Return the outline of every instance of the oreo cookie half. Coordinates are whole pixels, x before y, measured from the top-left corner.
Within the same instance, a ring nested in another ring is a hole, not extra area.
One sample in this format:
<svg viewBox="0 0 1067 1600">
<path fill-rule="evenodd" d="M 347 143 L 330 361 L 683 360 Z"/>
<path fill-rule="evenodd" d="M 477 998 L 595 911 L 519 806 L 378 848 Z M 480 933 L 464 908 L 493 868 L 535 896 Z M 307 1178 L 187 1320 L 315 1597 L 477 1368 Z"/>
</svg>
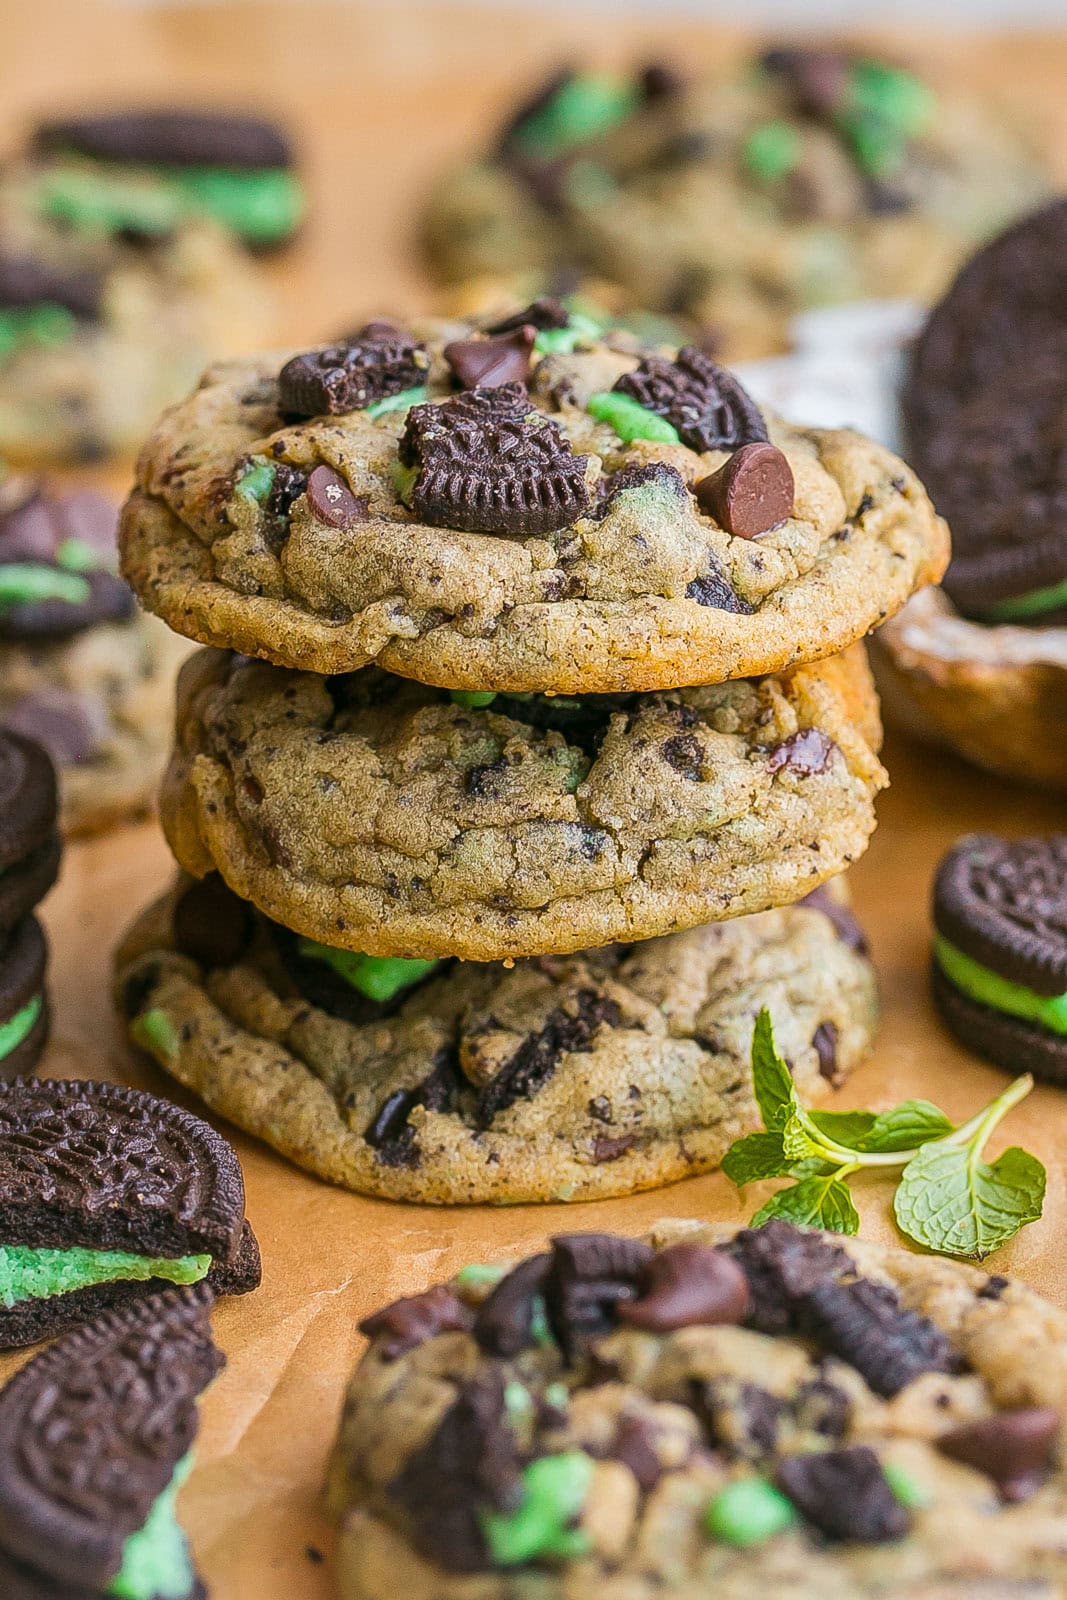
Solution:
<svg viewBox="0 0 1067 1600">
<path fill-rule="evenodd" d="M 187 1473 L 198 1424 L 197 1400 L 226 1362 L 211 1336 L 209 1314 L 215 1298 L 206 1285 L 170 1291 L 105 1314 L 56 1343 L 21 1369 L 0 1395 L 0 1590 L 7 1600 L 95 1600 L 118 1594 L 141 1600 L 193 1600 L 206 1593 L 196 1576 L 174 1509 L 174 1495 Z"/>
<path fill-rule="evenodd" d="M 58 834 L 52 834 L 35 850 L 31 852 L 21 861 L 0 872 L 0 940 L 4 939 L 21 919 L 29 914 L 50 890 L 57 878 L 62 854 L 62 845 Z"/>
<path fill-rule="evenodd" d="M 953 531 L 953 558 L 945 582 L 946 590 L 962 612 L 981 621 L 1050 624 L 1067 618 L 1067 414 L 1063 378 L 1067 356 L 1067 309 L 1062 264 L 1067 247 L 1067 201 L 1060 200 L 1015 224 L 971 259 L 930 318 L 914 349 L 903 401 L 910 459 Z"/>
<path fill-rule="evenodd" d="M 0 730 L 0 877 L 49 842 L 57 831 L 57 791 L 55 771 L 51 761 L 40 745 L 13 732 Z"/>
<path fill-rule="evenodd" d="M 0 1347 L 20 1347 L 69 1329 L 108 1308 L 145 1297 L 170 1286 L 206 1281 L 214 1293 L 241 1294 L 256 1288 L 261 1278 L 258 1245 L 244 1214 L 244 1181 L 237 1158 L 230 1145 L 203 1120 L 149 1094 L 113 1084 L 22 1079 L 0 1088 Z"/>
<path fill-rule="evenodd" d="M 933 911 L 936 934 L 933 959 L 933 990 L 938 1009 L 950 1029 L 973 1051 L 1015 1072 L 1027 1070 L 1049 1081 L 1067 1082 L 1067 835 L 1009 840 L 993 835 L 973 835 L 962 838 L 941 864 L 935 881 Z"/>
</svg>

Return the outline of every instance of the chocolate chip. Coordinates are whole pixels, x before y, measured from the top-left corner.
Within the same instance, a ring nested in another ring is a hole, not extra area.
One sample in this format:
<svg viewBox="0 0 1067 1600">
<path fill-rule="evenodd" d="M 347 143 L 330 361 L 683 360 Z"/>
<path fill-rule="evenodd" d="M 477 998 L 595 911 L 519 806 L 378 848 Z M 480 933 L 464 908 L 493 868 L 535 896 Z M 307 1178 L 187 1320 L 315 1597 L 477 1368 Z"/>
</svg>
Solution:
<svg viewBox="0 0 1067 1600">
<path fill-rule="evenodd" d="M 674 770 L 692 781 L 702 781 L 704 765 L 704 750 L 700 741 L 693 734 L 683 734 L 670 737 L 660 747 L 663 758 Z"/>
<path fill-rule="evenodd" d="M 996 1483 L 1003 1500 L 1010 1502 L 1024 1501 L 1033 1493 L 1049 1470 L 1062 1423 L 1061 1415 L 1050 1406 L 1009 1410 L 961 1425 L 936 1439 L 937 1447 L 943 1454 L 985 1473 Z"/>
<path fill-rule="evenodd" d="M 472 389 L 479 386 L 492 387 L 513 383 L 526 384 L 537 330 L 531 324 L 524 324 L 514 330 L 495 337 L 454 341 L 444 347 L 443 356 L 463 389 Z"/>
<path fill-rule="evenodd" d="M 837 1045 L 838 1033 L 835 1025 L 829 1021 L 818 1025 L 812 1040 L 818 1058 L 820 1076 L 832 1084 L 838 1078 L 837 1055 Z"/>
<path fill-rule="evenodd" d="M 752 614 L 753 606 L 738 595 L 720 572 L 712 571 L 687 583 L 686 596 L 703 606 L 737 614 Z"/>
<path fill-rule="evenodd" d="M 319 520 L 334 528 L 346 530 L 369 519 L 368 501 L 365 496 L 357 497 L 339 473 L 324 463 L 313 469 L 307 480 L 306 492 L 309 508 Z"/>
<path fill-rule="evenodd" d="M 422 1293 L 399 1299 L 362 1320 L 358 1327 L 368 1338 L 381 1341 L 378 1349 L 385 1360 L 392 1361 L 442 1332 L 471 1330 L 474 1319 L 473 1311 L 444 1285 L 439 1284 Z"/>
<path fill-rule="evenodd" d="M 570 1007 L 561 1007 L 550 1012 L 540 1030 L 528 1036 L 480 1093 L 475 1110 L 475 1121 L 480 1128 L 488 1128 L 497 1115 L 518 1100 L 531 1098 L 550 1080 L 562 1055 L 590 1050 L 598 1029 L 604 1024 L 615 1026 L 619 1019 L 618 1003 L 594 989 L 578 990 Z"/>
<path fill-rule="evenodd" d="M 821 729 L 809 728 L 800 730 L 781 742 L 771 750 L 768 759 L 768 769 L 773 774 L 787 768 L 803 778 L 824 773 L 829 767 L 836 745 Z"/>
<path fill-rule="evenodd" d="M 422 345 L 409 333 L 381 324 L 368 324 L 353 341 L 299 354 L 286 362 L 278 376 L 279 408 L 288 415 L 299 417 L 334 415 L 367 408 L 370 404 L 425 383 L 430 358 Z"/>
<path fill-rule="evenodd" d="M 740 1267 L 725 1252 L 696 1243 L 682 1242 L 659 1251 L 640 1274 L 637 1299 L 620 1304 L 617 1315 L 624 1323 L 652 1332 L 665 1332 L 691 1325 L 736 1324 L 744 1320 L 750 1303 L 746 1278 Z"/>
<path fill-rule="evenodd" d="M 650 1493 L 655 1487 L 664 1471 L 656 1446 L 658 1431 L 650 1421 L 638 1416 L 625 1414 L 620 1417 L 610 1452 L 611 1458 L 625 1465 L 633 1475 L 644 1493 Z"/>
<path fill-rule="evenodd" d="M 593 1140 L 592 1157 L 594 1165 L 604 1164 L 619 1159 L 636 1144 L 638 1136 L 634 1133 L 615 1136 L 596 1135 Z"/>
<path fill-rule="evenodd" d="M 978 1298 L 994 1301 L 998 1301 L 1009 1286 L 1010 1280 L 1000 1275 L 993 1274 L 989 1276 L 986 1282 L 978 1292 Z"/>
<path fill-rule="evenodd" d="M 753 539 L 779 526 L 792 515 L 794 499 L 794 480 L 792 470 L 783 452 L 770 443 L 752 443 L 741 447 L 715 472 L 703 478 L 695 485 L 694 493 L 700 507 L 733 536 Z"/>
<path fill-rule="evenodd" d="M 656 61 L 647 64 L 640 70 L 639 81 L 642 94 L 646 100 L 653 101 L 677 97 L 685 88 L 685 80 L 680 73 L 669 64 Z"/>
<path fill-rule="evenodd" d="M 439 405 L 425 404 L 412 408 L 398 449 L 401 465 L 419 468 L 411 493 L 411 505 L 423 522 L 467 531 L 532 535 L 558 530 L 574 522 L 590 505 L 590 493 L 585 480 L 587 457 L 574 455 L 564 434 L 553 421 L 535 410 L 520 383 L 469 390 Z"/>
<path fill-rule="evenodd" d="M 253 918 L 250 906 L 231 891 L 219 874 L 211 873 L 207 877 L 189 884 L 176 901 L 172 914 L 172 930 L 176 948 L 207 970 L 230 967 L 240 960 L 252 937 Z"/>
<path fill-rule="evenodd" d="M 552 1257 L 545 1252 L 525 1260 L 499 1281 L 477 1311 L 474 1326 L 475 1337 L 483 1349 L 496 1356 L 510 1359 L 532 1344 L 535 1298 L 543 1292 Z"/>
<path fill-rule="evenodd" d="M 865 1445 L 848 1448 L 787 1456 L 777 1465 L 776 1482 L 805 1518 L 829 1539 L 866 1543 L 880 1543 L 907 1535 L 911 1520 L 904 1506 L 897 1500 L 874 1451 Z"/>
<path fill-rule="evenodd" d="M 552 1239 L 552 1257 L 545 1288 L 546 1305 L 552 1329 L 566 1357 L 573 1358 L 587 1341 L 608 1333 L 615 1325 L 620 1304 L 636 1298 L 638 1280 L 654 1253 L 643 1241 L 606 1233 L 561 1235 Z"/>
<path fill-rule="evenodd" d="M 488 326 L 485 331 L 490 335 L 499 335 L 510 333 L 529 325 L 539 332 L 566 328 L 570 321 L 570 312 L 560 299 L 550 296 L 543 296 L 537 298 L 524 308 Z"/>
<path fill-rule="evenodd" d="M 731 372 L 719 366 L 699 346 L 684 346 L 673 361 L 661 356 L 646 356 L 635 370 L 620 377 L 613 387 L 672 423 L 684 443 L 694 450 L 737 449 L 746 444 L 767 441 L 766 425 L 758 407 Z"/>
</svg>

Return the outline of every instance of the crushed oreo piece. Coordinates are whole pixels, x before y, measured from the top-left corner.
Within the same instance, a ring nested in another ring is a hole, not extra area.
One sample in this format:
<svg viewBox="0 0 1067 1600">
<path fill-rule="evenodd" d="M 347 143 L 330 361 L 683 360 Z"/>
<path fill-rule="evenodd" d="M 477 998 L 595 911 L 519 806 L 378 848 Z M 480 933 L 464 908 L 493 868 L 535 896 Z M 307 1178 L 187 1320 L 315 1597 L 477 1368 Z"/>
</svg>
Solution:
<svg viewBox="0 0 1067 1600">
<path fill-rule="evenodd" d="M 564 528 L 581 516 L 591 503 L 585 476 L 587 457 L 574 455 L 564 434 L 552 420 L 533 409 L 521 384 L 469 390 L 439 405 L 423 404 L 411 409 L 398 451 L 402 465 L 420 469 L 411 490 L 411 505 L 424 522 L 468 531 L 536 535 Z"/>
<path fill-rule="evenodd" d="M 543 1292 L 552 1258 L 547 1252 L 524 1260 L 496 1284 L 477 1312 L 474 1324 L 474 1334 L 479 1344 L 492 1355 L 507 1358 L 517 1355 L 534 1341 L 534 1315 L 536 1298 Z"/>
<path fill-rule="evenodd" d="M 443 1332 L 452 1331 L 469 1331 L 474 1321 L 472 1310 L 445 1286 L 438 1283 L 423 1293 L 403 1297 L 365 1318 L 359 1324 L 360 1330 L 370 1339 L 380 1341 L 380 1353 L 389 1362 Z"/>
<path fill-rule="evenodd" d="M 74 151 L 99 160 L 152 165 L 181 166 L 214 166 L 248 170 L 290 166 L 294 157 L 288 138 L 278 125 L 257 117 L 183 108 L 179 109 L 140 109 L 69 117 L 39 124 L 34 136 L 35 149 L 46 153 Z"/>
<path fill-rule="evenodd" d="M 453 1050 L 445 1046 L 437 1053 L 431 1070 L 421 1083 L 409 1089 L 396 1089 L 382 1102 L 364 1131 L 364 1139 L 377 1153 L 378 1159 L 387 1166 L 417 1167 L 420 1159 L 415 1132 L 408 1118 L 417 1106 L 444 1113 L 452 1109 L 463 1083 Z"/>
<path fill-rule="evenodd" d="M 619 1304 L 637 1298 L 640 1278 L 655 1254 L 644 1241 L 607 1233 L 560 1235 L 552 1239 L 552 1257 L 545 1285 L 546 1306 L 551 1327 L 564 1354 L 572 1360 L 588 1342 L 607 1333 L 616 1326 Z"/>
<path fill-rule="evenodd" d="M 532 324 L 523 324 L 511 331 L 494 337 L 453 341 L 444 347 L 444 357 L 461 388 L 494 387 L 513 383 L 526 384 L 537 331 Z"/>
<path fill-rule="evenodd" d="M 594 989 L 585 988 L 578 991 L 570 1007 L 560 1007 L 550 1012 L 542 1028 L 527 1038 L 480 1093 L 475 1111 L 475 1118 L 479 1128 L 488 1128 L 496 1116 L 520 1098 L 531 1098 L 550 1079 L 564 1054 L 589 1050 L 601 1024 L 614 1025 L 620 1020 L 617 1002 Z"/>
<path fill-rule="evenodd" d="M 735 592 L 725 577 L 718 570 L 712 570 L 688 582 L 685 595 L 705 607 L 743 615 L 752 614 L 755 608 Z"/>
<path fill-rule="evenodd" d="M 906 1536 L 910 1527 L 910 1515 L 894 1494 L 874 1450 L 862 1445 L 828 1451 L 787 1456 L 778 1463 L 775 1482 L 807 1520 L 829 1539 L 863 1543 L 880 1543 Z"/>
<path fill-rule="evenodd" d="M 695 451 L 737 450 L 743 445 L 768 441 L 767 428 L 760 410 L 733 374 L 717 364 L 699 346 L 683 346 L 674 360 L 659 356 L 646 356 L 634 370 L 617 379 L 613 390 L 630 396 L 647 409 L 667 419 L 676 428 L 683 442 Z"/>
<path fill-rule="evenodd" d="M 798 1323 L 803 1332 L 816 1340 L 820 1347 L 852 1365 L 880 1397 L 891 1398 L 925 1372 L 953 1373 L 960 1371 L 960 1361 L 946 1335 L 936 1325 L 917 1313 L 902 1308 L 893 1289 L 861 1277 L 848 1281 L 824 1281 L 809 1288 L 799 1309 Z"/>
<path fill-rule="evenodd" d="M 758 1229 L 743 1229 L 724 1247 L 742 1269 L 748 1282 L 751 1299 L 748 1323 L 762 1333 L 779 1336 L 796 1330 L 807 1296 L 821 1282 L 833 1282 L 852 1271 L 852 1263 L 847 1254 L 818 1235 L 799 1228 L 781 1219 L 774 1219 Z"/>
<path fill-rule="evenodd" d="M 299 354 L 285 363 L 278 377 L 279 409 L 294 418 L 336 415 L 365 408 L 374 403 L 424 383 L 430 365 L 427 351 L 412 335 L 389 324 L 368 324 L 353 341 Z"/>
<path fill-rule="evenodd" d="M 852 1401 L 846 1392 L 826 1378 L 816 1377 L 801 1384 L 797 1391 L 792 1407 L 796 1423 L 803 1431 L 834 1439 L 843 1438 L 850 1428 L 853 1410 Z"/>
<path fill-rule="evenodd" d="M 729 1456 L 755 1462 L 763 1461 L 777 1449 L 783 1420 L 787 1409 L 786 1402 L 760 1386 L 733 1376 L 721 1375 L 697 1385 L 693 1398 L 696 1410 L 707 1431 L 710 1442 Z"/>
</svg>

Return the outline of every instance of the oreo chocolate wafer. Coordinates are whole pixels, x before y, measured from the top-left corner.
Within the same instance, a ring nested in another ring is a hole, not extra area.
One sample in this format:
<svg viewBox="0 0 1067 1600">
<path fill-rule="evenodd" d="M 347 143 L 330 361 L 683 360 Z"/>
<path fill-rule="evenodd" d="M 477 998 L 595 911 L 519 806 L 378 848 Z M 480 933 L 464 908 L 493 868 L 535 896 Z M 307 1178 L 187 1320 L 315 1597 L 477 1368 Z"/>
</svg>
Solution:
<svg viewBox="0 0 1067 1600">
<path fill-rule="evenodd" d="M 929 319 L 915 347 L 903 401 L 911 460 L 953 531 L 953 557 L 944 588 L 962 612 L 980 621 L 1049 624 L 1067 619 L 1067 298 L 1063 292 L 1063 261 L 1067 246 L 1067 201 L 1060 200 L 1004 232 L 970 261 Z"/>
<path fill-rule="evenodd" d="M 0 1347 L 24 1346 L 78 1325 L 103 1311 L 168 1287 L 205 1281 L 215 1293 L 242 1294 L 259 1286 L 260 1262 L 256 1239 L 244 1216 L 244 1185 L 240 1165 L 230 1145 L 203 1120 L 149 1094 L 114 1084 L 23 1079 L 0 1087 Z"/>
<path fill-rule="evenodd" d="M 60 160 L 74 156 L 103 168 L 150 168 L 172 185 L 179 199 L 213 216 L 252 248 L 270 248 L 294 234 L 303 210 L 303 192 L 294 170 L 294 151 L 284 131 L 271 121 L 250 116 L 180 108 L 162 108 L 69 117 L 41 123 L 34 140 L 38 156 Z"/>
<path fill-rule="evenodd" d="M 171 1290 L 106 1313 L 56 1343 L 25 1365 L 0 1394 L 0 1591 L 7 1600 L 103 1600 L 107 1595 L 137 1600 L 201 1600 L 207 1592 L 197 1576 L 174 1507 L 175 1494 L 189 1472 L 198 1423 L 197 1400 L 226 1362 L 213 1341 L 208 1318 L 215 1298 L 205 1284 L 191 1289 Z"/>
<path fill-rule="evenodd" d="M 945 1023 L 970 1049 L 1016 1073 L 1027 1071 L 1050 1082 L 1067 1082 L 1067 834 L 1011 840 L 992 835 L 964 836 L 942 862 L 935 881 L 933 913 L 936 930 L 933 961 L 933 995 Z"/>
</svg>

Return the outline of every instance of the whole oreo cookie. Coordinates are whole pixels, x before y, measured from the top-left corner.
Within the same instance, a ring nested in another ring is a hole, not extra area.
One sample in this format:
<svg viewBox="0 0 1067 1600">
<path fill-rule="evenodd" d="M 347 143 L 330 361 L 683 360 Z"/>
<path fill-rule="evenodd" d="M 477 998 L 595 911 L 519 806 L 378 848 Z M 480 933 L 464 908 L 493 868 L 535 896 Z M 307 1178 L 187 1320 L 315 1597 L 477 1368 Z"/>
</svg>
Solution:
<svg viewBox="0 0 1067 1600">
<path fill-rule="evenodd" d="M 41 123 L 35 133 L 36 150 L 49 153 L 69 151 L 101 160 L 131 164 L 222 167 L 252 169 L 289 166 L 293 159 L 292 147 L 280 127 L 261 118 L 183 109 L 139 110 L 67 118 Z"/>
<path fill-rule="evenodd" d="M 57 822 L 57 794 L 55 770 L 48 756 L 38 744 L 17 734 L 0 729 L 0 875 L 48 843 L 55 834 Z"/>
<path fill-rule="evenodd" d="M 34 916 L 28 915 L 17 924 L 0 947 L 0 1080 L 15 1079 L 32 1073 L 46 1044 L 50 1025 L 49 1005 L 45 987 L 47 947 L 41 926 Z"/>
<path fill-rule="evenodd" d="M 1028 1070 L 1051 1081 L 1067 1081 L 1067 835 L 1009 840 L 993 835 L 973 835 L 962 838 L 942 862 L 935 880 L 933 910 L 936 933 L 933 966 L 935 1000 L 948 1026 L 973 1050 L 1013 1071 Z"/>
<path fill-rule="evenodd" d="M 0 872 L 0 940 L 44 898 L 54 884 L 58 875 L 62 852 L 62 844 L 58 833 L 53 833 L 36 849 L 32 851 L 21 860 Z"/>
<path fill-rule="evenodd" d="M 1063 292 L 1063 261 L 1067 246 L 1067 201 L 1057 201 L 1002 234 L 970 261 L 930 318 L 915 347 L 903 400 L 911 460 L 953 530 L 953 557 L 944 586 L 960 609 L 979 620 L 1051 623 L 1067 618 L 1067 412 L 1063 376 L 1067 361 L 1067 299 Z"/>
<path fill-rule="evenodd" d="M 206 1593 L 195 1576 L 182 1532 L 175 1519 L 171 1492 L 182 1480 L 198 1427 L 197 1400 L 226 1362 L 211 1338 L 209 1315 L 215 1297 L 205 1285 L 190 1290 L 170 1291 L 106 1314 L 55 1343 L 21 1369 L 0 1395 L 0 1590 L 8 1600 L 92 1600 L 98 1596 L 144 1594 L 145 1570 L 153 1573 L 157 1592 L 188 1600 Z"/>
</svg>

